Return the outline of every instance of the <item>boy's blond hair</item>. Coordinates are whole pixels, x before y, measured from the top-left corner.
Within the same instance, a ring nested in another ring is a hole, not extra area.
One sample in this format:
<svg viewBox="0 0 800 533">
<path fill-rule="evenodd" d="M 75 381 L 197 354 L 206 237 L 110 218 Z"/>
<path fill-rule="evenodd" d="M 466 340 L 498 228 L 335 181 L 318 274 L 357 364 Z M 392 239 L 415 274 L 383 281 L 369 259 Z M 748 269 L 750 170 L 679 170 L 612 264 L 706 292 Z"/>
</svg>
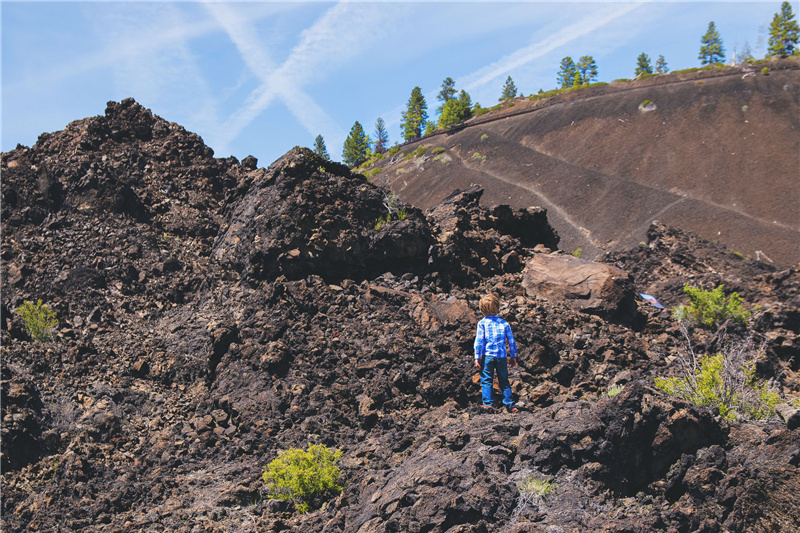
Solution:
<svg viewBox="0 0 800 533">
<path fill-rule="evenodd" d="M 497 315 L 499 311 L 500 301 L 498 297 L 493 294 L 486 294 L 481 298 L 479 306 L 482 313 L 486 316 Z"/>
</svg>

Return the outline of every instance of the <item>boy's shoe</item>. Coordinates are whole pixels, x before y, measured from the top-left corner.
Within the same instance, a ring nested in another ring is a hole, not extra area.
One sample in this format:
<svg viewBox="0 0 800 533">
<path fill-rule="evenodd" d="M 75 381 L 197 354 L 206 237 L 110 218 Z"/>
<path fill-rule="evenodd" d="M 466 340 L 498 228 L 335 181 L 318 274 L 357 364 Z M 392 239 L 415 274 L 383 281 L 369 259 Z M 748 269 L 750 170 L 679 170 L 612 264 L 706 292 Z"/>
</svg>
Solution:
<svg viewBox="0 0 800 533">
<path fill-rule="evenodd" d="M 492 405 L 483 404 L 479 407 L 483 410 L 488 411 L 492 411 L 494 410 L 494 406 Z"/>
<path fill-rule="evenodd" d="M 518 413 L 519 411 L 517 407 L 506 407 L 506 412 L 510 414 Z"/>
</svg>

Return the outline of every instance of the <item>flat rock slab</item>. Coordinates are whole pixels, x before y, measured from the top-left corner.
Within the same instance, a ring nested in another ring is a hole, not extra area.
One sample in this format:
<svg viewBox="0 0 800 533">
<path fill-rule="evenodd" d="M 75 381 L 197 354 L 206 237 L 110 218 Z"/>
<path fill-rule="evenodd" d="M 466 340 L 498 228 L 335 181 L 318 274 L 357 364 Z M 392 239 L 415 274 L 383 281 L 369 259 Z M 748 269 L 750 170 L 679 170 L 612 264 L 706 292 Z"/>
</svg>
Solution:
<svg viewBox="0 0 800 533">
<path fill-rule="evenodd" d="M 584 260 L 568 255 L 537 254 L 525 264 L 522 284 L 528 296 L 545 298 L 549 300 L 565 302 L 575 310 L 597 315 L 607 319 L 618 321 L 629 321 L 634 317 L 636 310 L 632 279 L 630 275 L 618 268 L 608 265 Z"/>
</svg>

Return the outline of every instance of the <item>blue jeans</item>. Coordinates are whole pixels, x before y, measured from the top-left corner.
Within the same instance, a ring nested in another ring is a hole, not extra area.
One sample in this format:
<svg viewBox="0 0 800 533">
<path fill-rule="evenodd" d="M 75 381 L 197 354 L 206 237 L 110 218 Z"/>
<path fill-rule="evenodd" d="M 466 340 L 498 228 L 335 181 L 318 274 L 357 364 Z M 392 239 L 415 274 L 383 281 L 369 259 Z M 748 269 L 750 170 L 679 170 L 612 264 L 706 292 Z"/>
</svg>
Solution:
<svg viewBox="0 0 800 533">
<path fill-rule="evenodd" d="M 503 404 L 509 408 L 514 407 L 512 392 L 508 378 L 508 373 L 507 358 L 483 357 L 481 364 L 481 385 L 483 405 L 493 405 L 492 394 L 492 388 L 494 375 L 496 370 L 499 385 L 503 395 Z"/>
</svg>

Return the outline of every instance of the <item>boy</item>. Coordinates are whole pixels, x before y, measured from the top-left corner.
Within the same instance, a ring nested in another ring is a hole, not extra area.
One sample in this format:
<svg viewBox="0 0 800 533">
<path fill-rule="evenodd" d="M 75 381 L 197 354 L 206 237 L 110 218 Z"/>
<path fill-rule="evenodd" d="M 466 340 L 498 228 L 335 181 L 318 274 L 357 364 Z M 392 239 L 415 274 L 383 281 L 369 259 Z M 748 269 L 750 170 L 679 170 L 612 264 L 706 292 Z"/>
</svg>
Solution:
<svg viewBox="0 0 800 533">
<path fill-rule="evenodd" d="M 503 403 L 507 412 L 514 413 L 519 411 L 514 405 L 510 384 L 508 378 L 508 365 L 512 368 L 517 366 L 516 356 L 517 349 L 510 326 L 506 321 L 497 316 L 500 304 L 499 298 L 492 294 L 487 294 L 480 299 L 480 309 L 484 317 L 479 321 L 474 345 L 475 357 L 474 365 L 480 370 L 483 408 L 491 409 L 493 405 L 492 396 L 492 385 L 495 371 L 497 372 L 498 382 L 503 395 Z M 507 362 L 507 355 L 506 342 L 508 342 L 508 357 L 511 362 Z"/>
</svg>

